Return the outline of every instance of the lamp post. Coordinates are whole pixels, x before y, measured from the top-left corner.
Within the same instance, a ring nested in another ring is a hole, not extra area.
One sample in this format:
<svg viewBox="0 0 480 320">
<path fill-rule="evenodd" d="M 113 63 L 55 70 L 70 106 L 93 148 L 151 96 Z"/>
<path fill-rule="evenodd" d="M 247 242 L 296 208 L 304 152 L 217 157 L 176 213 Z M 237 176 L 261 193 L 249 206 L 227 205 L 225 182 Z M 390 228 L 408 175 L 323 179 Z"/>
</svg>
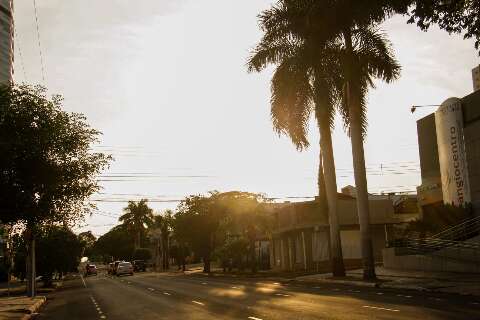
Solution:
<svg viewBox="0 0 480 320">
<path fill-rule="evenodd" d="M 433 107 L 438 107 L 441 105 L 413 105 L 410 110 L 411 110 L 412 115 L 416 110 L 418 108 Z"/>
</svg>

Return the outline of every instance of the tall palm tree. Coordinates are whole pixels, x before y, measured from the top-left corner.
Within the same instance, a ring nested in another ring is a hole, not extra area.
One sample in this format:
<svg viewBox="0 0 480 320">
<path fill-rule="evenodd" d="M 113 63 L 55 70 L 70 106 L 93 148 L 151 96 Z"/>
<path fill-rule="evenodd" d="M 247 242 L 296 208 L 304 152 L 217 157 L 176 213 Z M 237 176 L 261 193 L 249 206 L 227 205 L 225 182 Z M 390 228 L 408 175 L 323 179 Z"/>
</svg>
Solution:
<svg viewBox="0 0 480 320">
<path fill-rule="evenodd" d="M 339 100 L 337 87 L 341 84 L 340 73 L 335 69 L 338 64 L 331 62 L 336 56 L 331 54 L 337 51 L 334 43 L 326 42 L 322 43 L 299 38 L 291 33 L 280 33 L 273 37 L 268 28 L 267 20 L 261 19 L 261 26 L 266 33 L 255 49 L 248 63 L 250 71 L 262 71 L 268 64 L 273 64 L 277 67 L 271 82 L 271 115 L 275 130 L 280 134 L 288 135 L 299 151 L 309 146 L 307 135 L 308 120 L 314 112 L 320 134 L 319 181 L 319 191 L 321 197 L 323 185 L 325 190 L 329 217 L 332 270 L 334 276 L 344 276 L 345 274 L 337 213 L 337 186 L 331 133 L 335 111 L 335 106 Z"/>
<path fill-rule="evenodd" d="M 374 88 L 373 78 L 377 78 L 389 82 L 399 77 L 400 67 L 395 58 L 390 44 L 385 35 L 376 30 L 376 25 L 395 10 L 395 6 L 401 5 L 402 0 L 378 0 L 365 2 L 353 0 L 281 0 L 269 10 L 264 11 L 261 16 L 261 23 L 265 32 L 265 37 L 273 43 L 280 38 L 291 39 L 301 39 L 315 43 L 335 43 L 337 52 L 330 63 L 336 63 L 343 82 L 341 89 L 343 93 L 341 113 L 352 142 L 352 152 L 357 192 L 357 208 L 359 219 L 365 280 L 375 278 L 374 261 L 369 221 L 368 193 L 363 145 L 363 140 L 366 134 L 366 97 L 369 88 Z M 280 51 L 275 51 L 274 55 L 277 59 L 283 55 Z M 325 174 L 331 170 L 324 170 Z"/>
<path fill-rule="evenodd" d="M 152 219 L 153 214 L 153 210 L 148 206 L 148 199 L 143 199 L 138 202 L 133 201 L 129 201 L 127 207 L 124 208 L 124 214 L 120 216 L 119 221 L 126 225 L 129 230 L 134 234 L 134 248 L 137 249 L 141 247 L 141 238 L 146 226 L 150 224 Z"/>
<path fill-rule="evenodd" d="M 159 231 L 160 236 L 159 240 L 160 240 L 160 249 L 162 256 L 162 266 L 163 270 L 169 270 L 170 242 L 170 236 L 171 230 L 173 226 L 173 210 L 167 210 L 162 214 L 158 215 L 154 215 L 149 226 L 149 228 Z"/>
</svg>

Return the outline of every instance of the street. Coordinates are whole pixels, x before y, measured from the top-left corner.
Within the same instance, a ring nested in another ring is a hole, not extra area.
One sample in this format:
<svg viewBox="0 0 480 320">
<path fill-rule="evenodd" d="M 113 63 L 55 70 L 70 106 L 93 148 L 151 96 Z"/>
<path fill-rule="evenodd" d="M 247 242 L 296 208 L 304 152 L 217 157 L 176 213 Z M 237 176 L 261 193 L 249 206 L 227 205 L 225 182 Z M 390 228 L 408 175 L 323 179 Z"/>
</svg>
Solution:
<svg viewBox="0 0 480 320">
<path fill-rule="evenodd" d="M 64 288 L 51 296 L 46 305 L 40 312 L 39 319 L 83 319 L 211 319 L 249 319 L 253 320 L 286 319 L 472 319 L 480 319 L 480 302 L 478 298 L 467 296 L 425 293 L 414 291 L 391 290 L 341 285 L 315 285 L 303 283 L 276 282 L 268 280 L 241 279 L 143 273 L 117 278 L 103 273 L 96 276 L 76 279 L 66 282 Z"/>
</svg>

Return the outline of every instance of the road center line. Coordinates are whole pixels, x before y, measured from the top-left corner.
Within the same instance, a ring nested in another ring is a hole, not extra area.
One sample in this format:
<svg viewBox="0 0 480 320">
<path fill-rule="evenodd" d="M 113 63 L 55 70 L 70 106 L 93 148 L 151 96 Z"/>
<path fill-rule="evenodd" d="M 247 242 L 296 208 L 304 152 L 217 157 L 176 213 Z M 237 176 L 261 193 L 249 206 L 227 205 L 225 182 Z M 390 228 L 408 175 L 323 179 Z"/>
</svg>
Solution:
<svg viewBox="0 0 480 320">
<path fill-rule="evenodd" d="M 192 303 L 193 303 L 204 306 L 205 304 L 201 302 L 193 300 L 192 299 Z"/>
<path fill-rule="evenodd" d="M 392 309 L 380 307 L 370 306 L 363 306 L 363 308 L 369 308 L 371 309 L 382 310 L 395 312 L 399 312 L 401 310 L 396 309 Z"/>
</svg>

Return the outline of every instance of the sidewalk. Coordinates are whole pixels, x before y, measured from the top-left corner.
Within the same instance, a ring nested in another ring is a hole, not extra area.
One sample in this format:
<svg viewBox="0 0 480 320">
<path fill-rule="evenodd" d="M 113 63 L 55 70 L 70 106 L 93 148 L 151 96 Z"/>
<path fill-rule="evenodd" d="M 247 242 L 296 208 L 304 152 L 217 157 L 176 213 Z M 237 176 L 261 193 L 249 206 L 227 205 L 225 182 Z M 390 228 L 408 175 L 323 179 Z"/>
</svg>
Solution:
<svg viewBox="0 0 480 320">
<path fill-rule="evenodd" d="M 377 267 L 376 270 L 378 280 L 371 282 L 362 280 L 362 270 L 359 269 L 347 271 L 346 277 L 340 278 L 334 278 L 329 274 L 320 274 L 296 277 L 295 280 L 305 282 L 315 282 L 332 283 L 384 288 L 408 289 L 413 290 L 436 292 L 453 293 L 465 295 L 473 295 L 480 296 L 480 274 L 473 274 L 438 272 L 431 272 L 396 270 L 388 269 L 381 267 Z"/>
<path fill-rule="evenodd" d="M 46 298 L 42 296 L 38 296 L 32 299 L 32 298 L 22 296 L 20 297 L 6 297 L 0 298 L 0 319 L 11 320 L 16 319 L 20 319 L 24 320 L 31 319 L 32 317 L 45 302 Z"/>
</svg>

